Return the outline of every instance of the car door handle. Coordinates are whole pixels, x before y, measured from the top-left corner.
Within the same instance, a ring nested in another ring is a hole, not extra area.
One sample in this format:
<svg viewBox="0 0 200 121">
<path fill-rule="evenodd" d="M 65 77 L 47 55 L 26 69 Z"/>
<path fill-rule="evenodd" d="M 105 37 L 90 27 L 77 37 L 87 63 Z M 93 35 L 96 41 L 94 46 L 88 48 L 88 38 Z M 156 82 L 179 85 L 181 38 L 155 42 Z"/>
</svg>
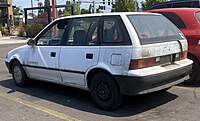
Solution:
<svg viewBox="0 0 200 121">
<path fill-rule="evenodd" d="M 86 59 L 93 59 L 93 54 L 89 53 L 86 54 Z"/>
<path fill-rule="evenodd" d="M 56 52 L 51 52 L 50 56 L 52 57 L 56 57 Z"/>
</svg>

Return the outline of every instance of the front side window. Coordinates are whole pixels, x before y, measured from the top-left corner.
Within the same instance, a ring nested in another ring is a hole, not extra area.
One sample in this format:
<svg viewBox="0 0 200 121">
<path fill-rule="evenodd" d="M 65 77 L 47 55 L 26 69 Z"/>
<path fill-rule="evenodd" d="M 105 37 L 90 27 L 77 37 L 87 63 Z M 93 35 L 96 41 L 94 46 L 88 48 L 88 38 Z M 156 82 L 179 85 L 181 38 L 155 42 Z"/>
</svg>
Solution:
<svg viewBox="0 0 200 121">
<path fill-rule="evenodd" d="M 77 19 L 74 19 L 73 23 L 72 21 L 72 26 L 70 28 L 68 32 L 68 36 L 66 42 L 65 40 L 65 45 L 94 45 L 98 43 L 98 37 L 99 39 L 98 35 L 99 19 L 97 18 L 81 18 Z"/>
<path fill-rule="evenodd" d="M 184 37 L 182 33 L 167 19 L 163 16 L 161 15 L 128 15 L 128 17 L 134 27 L 135 28 L 140 39 L 140 43 L 143 44 L 147 44 L 163 42 L 168 41 L 174 41 L 184 39 Z"/>
<path fill-rule="evenodd" d="M 61 44 L 62 37 L 66 27 L 68 23 L 68 22 L 66 19 L 65 21 L 64 20 L 60 21 L 54 23 L 49 27 L 42 33 L 41 38 L 40 36 L 37 42 L 37 45 L 40 46 L 56 46 Z"/>
</svg>

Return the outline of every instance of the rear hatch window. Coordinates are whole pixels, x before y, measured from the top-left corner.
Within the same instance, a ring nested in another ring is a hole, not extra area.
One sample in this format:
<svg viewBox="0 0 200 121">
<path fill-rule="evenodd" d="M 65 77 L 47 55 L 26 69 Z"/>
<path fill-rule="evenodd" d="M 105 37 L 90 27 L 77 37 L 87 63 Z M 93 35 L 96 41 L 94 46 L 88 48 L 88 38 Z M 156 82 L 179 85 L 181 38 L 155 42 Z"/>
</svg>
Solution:
<svg viewBox="0 0 200 121">
<path fill-rule="evenodd" d="M 142 44 L 150 44 L 164 42 L 171 41 L 175 41 L 184 39 L 184 38 L 183 34 L 179 31 L 177 27 L 171 23 L 168 19 L 161 15 L 151 15 L 147 14 L 149 15 L 128 15 L 128 17 L 132 24 L 136 30 L 140 40 L 141 45 Z"/>
<path fill-rule="evenodd" d="M 200 24 L 200 12 L 197 12 L 196 15 L 198 21 Z"/>
</svg>

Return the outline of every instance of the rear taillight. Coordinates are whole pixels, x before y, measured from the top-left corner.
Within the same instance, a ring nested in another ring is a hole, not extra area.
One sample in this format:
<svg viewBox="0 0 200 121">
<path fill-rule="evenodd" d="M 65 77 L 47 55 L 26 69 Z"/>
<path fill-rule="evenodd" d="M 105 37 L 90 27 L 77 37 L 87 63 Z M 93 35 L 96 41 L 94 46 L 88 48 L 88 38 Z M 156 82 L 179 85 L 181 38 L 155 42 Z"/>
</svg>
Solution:
<svg viewBox="0 0 200 121">
<path fill-rule="evenodd" d="M 180 59 L 178 60 L 182 60 L 187 58 L 187 51 L 183 51 L 185 52 L 181 52 L 179 53 L 179 57 Z"/>
<path fill-rule="evenodd" d="M 155 66 L 161 64 L 159 65 L 174 63 L 174 61 L 179 61 L 187 58 L 187 51 L 183 51 L 185 52 L 176 53 L 178 54 L 166 55 L 170 58 L 168 59 L 166 59 L 166 56 L 156 57 L 141 59 L 136 60 L 132 59 L 131 60 L 129 66 L 129 70 L 138 69 L 148 67 Z"/>
<path fill-rule="evenodd" d="M 155 59 L 157 58 L 155 57 L 151 58 L 148 58 L 136 60 L 133 60 L 133 59 L 130 61 L 129 70 L 137 69 L 141 68 L 154 66 L 158 64 L 159 63 L 159 59 Z"/>
<path fill-rule="evenodd" d="M 187 51 L 185 51 L 183 52 L 177 53 L 175 57 L 175 61 L 179 61 L 187 58 Z"/>
</svg>

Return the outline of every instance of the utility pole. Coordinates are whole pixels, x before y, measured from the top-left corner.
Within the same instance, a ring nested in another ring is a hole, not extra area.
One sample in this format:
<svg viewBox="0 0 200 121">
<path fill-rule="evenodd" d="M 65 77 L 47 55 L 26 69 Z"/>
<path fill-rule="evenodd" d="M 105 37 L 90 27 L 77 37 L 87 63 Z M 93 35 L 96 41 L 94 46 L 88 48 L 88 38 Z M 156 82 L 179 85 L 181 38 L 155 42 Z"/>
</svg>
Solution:
<svg viewBox="0 0 200 121">
<path fill-rule="evenodd" d="M 93 1 L 93 12 L 96 13 L 95 1 Z"/>
<path fill-rule="evenodd" d="M 56 18 L 56 11 L 55 7 L 57 3 L 56 4 L 56 0 L 52 0 L 52 19 L 55 20 Z M 57 29 L 55 25 L 54 28 L 54 33 L 56 33 Z"/>
<path fill-rule="evenodd" d="M 55 7 L 56 5 L 56 0 L 52 0 L 52 17 L 54 21 L 56 18 L 56 11 Z"/>
<path fill-rule="evenodd" d="M 33 8 L 33 0 L 31 0 L 31 7 Z M 33 10 L 32 11 L 32 17 L 33 15 Z"/>
</svg>

